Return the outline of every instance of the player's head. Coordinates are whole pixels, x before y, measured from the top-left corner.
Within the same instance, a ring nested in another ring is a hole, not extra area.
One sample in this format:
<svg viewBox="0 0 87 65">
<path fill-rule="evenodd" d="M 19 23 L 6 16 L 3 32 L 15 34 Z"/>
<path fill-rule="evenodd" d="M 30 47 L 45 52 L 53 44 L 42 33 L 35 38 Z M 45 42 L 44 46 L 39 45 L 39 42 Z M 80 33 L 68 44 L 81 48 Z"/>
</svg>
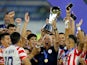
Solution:
<svg viewBox="0 0 87 65">
<path fill-rule="evenodd" d="M 53 33 L 49 35 L 52 37 L 52 45 L 55 43 L 56 39 L 55 40 L 55 36 Z"/>
<path fill-rule="evenodd" d="M 17 32 L 14 32 L 10 35 L 11 39 L 13 45 L 17 44 L 20 40 L 21 39 L 21 35 Z"/>
<path fill-rule="evenodd" d="M 52 42 L 52 36 L 51 36 L 48 34 L 46 34 L 43 38 L 42 42 L 43 40 L 43 44 L 45 48 L 49 48 L 51 46 Z"/>
<path fill-rule="evenodd" d="M 16 31 L 16 26 L 13 24 L 9 24 L 7 27 L 9 35 L 10 34 L 11 34 Z"/>
<path fill-rule="evenodd" d="M 61 45 L 65 45 L 65 34 L 63 33 L 59 33 L 59 44 Z"/>
<path fill-rule="evenodd" d="M 36 44 L 37 40 L 37 36 L 34 34 L 29 34 L 27 37 L 28 42 L 33 48 Z"/>
<path fill-rule="evenodd" d="M 69 44 L 68 44 L 70 48 L 74 48 L 75 46 L 76 43 L 77 45 L 77 39 L 75 35 L 69 35 L 68 38 Z"/>
<path fill-rule="evenodd" d="M 9 33 L 2 33 L 1 35 L 0 33 L 0 38 L 1 44 L 7 47 L 11 42 L 10 36 Z"/>
<path fill-rule="evenodd" d="M 27 36 L 33 32 L 30 30 L 26 30 L 26 34 Z"/>
<path fill-rule="evenodd" d="M 41 35 L 44 36 L 45 34 L 45 33 L 44 29 L 41 29 Z"/>
</svg>

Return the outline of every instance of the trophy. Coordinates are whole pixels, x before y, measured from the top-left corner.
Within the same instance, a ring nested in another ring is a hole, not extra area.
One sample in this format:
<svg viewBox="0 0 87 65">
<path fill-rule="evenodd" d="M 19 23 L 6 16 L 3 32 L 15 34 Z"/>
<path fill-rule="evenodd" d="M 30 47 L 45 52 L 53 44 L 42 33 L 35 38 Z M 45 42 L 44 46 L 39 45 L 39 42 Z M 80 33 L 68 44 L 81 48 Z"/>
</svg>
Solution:
<svg viewBox="0 0 87 65">
<path fill-rule="evenodd" d="M 51 25 L 53 21 L 54 20 L 58 17 L 60 16 L 61 11 L 59 7 L 53 7 L 50 9 L 49 22 Z"/>
<path fill-rule="evenodd" d="M 45 24 L 43 28 L 45 33 L 50 34 L 52 31 L 52 26 L 49 22 L 48 24 Z"/>
<path fill-rule="evenodd" d="M 50 9 L 49 22 L 50 23 L 45 24 L 43 28 L 49 35 L 50 32 L 51 34 L 53 30 L 52 29 L 52 24 L 54 20 L 58 17 L 59 17 L 59 16 L 61 12 L 60 8 L 58 7 L 53 7 Z"/>
</svg>

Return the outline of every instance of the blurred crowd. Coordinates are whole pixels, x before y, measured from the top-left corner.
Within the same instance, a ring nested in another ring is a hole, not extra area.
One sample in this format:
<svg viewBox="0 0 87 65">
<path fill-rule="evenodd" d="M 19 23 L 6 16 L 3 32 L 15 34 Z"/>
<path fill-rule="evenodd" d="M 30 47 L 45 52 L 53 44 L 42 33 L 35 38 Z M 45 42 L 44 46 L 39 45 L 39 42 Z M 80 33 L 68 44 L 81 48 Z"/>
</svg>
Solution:
<svg viewBox="0 0 87 65">
<path fill-rule="evenodd" d="M 39 40 L 37 40 L 37 35 L 32 32 L 32 30 L 27 30 L 28 23 L 30 22 L 30 18 L 29 13 L 26 12 L 24 17 L 24 21 L 25 21 L 23 25 L 22 32 L 20 27 L 21 25 L 22 20 L 23 19 L 19 18 L 14 19 L 15 13 L 14 11 L 7 12 L 4 16 L 4 24 L 1 25 L 0 30 L 0 65 L 87 65 L 87 36 L 83 30 L 82 31 L 81 26 L 83 22 L 82 18 L 77 25 L 76 23 L 75 25 L 75 19 L 76 19 L 74 15 L 72 15 L 71 11 L 71 7 L 67 7 L 69 8 L 66 8 L 66 17 L 64 18 L 65 26 L 65 33 L 61 32 L 60 34 L 58 31 L 58 29 L 56 23 L 56 18 L 51 21 L 53 22 L 50 24 L 49 22 L 49 19 L 46 19 L 46 24 L 42 29 L 41 27 L 41 36 Z M 53 30 L 49 31 L 46 26 L 50 27 L 49 26 L 48 24 L 52 25 L 51 26 Z M 74 31 L 78 30 L 77 31 L 77 32 Z"/>
</svg>

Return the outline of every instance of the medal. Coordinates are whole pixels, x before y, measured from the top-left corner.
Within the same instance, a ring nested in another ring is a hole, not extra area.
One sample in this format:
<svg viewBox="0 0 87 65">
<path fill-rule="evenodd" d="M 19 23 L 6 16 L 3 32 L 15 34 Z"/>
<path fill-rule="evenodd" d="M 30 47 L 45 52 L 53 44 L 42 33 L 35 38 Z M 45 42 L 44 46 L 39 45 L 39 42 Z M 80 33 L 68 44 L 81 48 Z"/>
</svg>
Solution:
<svg viewBox="0 0 87 65">
<path fill-rule="evenodd" d="M 50 50 L 49 48 L 48 53 L 51 54 L 52 52 L 51 48 Z"/>
<path fill-rule="evenodd" d="M 44 58 L 45 56 L 44 62 L 47 63 L 48 63 L 48 54 L 44 49 Z"/>
<path fill-rule="evenodd" d="M 44 62 L 47 63 L 48 63 L 48 59 L 44 59 Z"/>
</svg>

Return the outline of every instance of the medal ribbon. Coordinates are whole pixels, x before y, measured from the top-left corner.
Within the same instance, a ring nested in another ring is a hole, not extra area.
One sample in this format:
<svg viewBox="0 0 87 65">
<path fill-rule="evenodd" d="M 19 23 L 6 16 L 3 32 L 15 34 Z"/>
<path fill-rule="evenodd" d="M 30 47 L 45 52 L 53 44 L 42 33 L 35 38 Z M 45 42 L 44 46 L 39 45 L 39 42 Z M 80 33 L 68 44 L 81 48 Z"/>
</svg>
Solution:
<svg viewBox="0 0 87 65">
<path fill-rule="evenodd" d="M 46 60 L 48 57 L 48 55 L 44 49 L 44 56 Z"/>
</svg>

